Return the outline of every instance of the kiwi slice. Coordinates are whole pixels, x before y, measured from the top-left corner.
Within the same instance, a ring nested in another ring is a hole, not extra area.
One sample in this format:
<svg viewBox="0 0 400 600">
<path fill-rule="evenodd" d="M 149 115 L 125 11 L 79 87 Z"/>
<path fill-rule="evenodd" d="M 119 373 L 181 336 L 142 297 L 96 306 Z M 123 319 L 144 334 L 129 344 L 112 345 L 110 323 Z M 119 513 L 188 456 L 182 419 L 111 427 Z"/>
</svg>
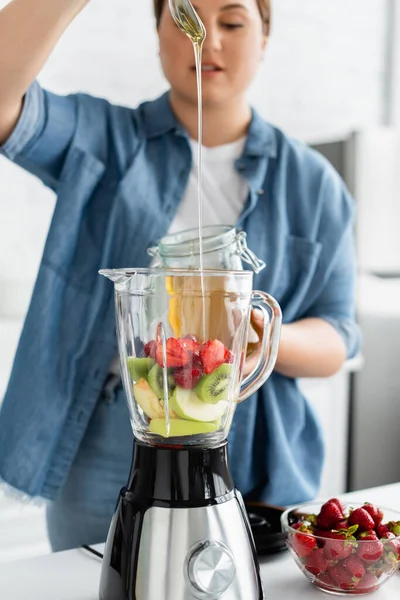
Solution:
<svg viewBox="0 0 400 600">
<path fill-rule="evenodd" d="M 155 394 L 161 399 L 164 399 L 164 384 L 163 379 L 164 373 L 164 369 L 159 366 L 158 364 L 154 364 L 150 371 L 148 375 L 148 381 Z M 169 396 L 171 395 L 176 385 L 172 374 L 170 369 L 167 369 L 167 380 Z"/>
<path fill-rule="evenodd" d="M 215 404 L 222 400 L 228 400 L 232 376 L 233 365 L 229 364 L 223 364 L 210 374 L 202 377 L 196 388 L 196 394 L 203 402 Z"/>
<path fill-rule="evenodd" d="M 148 358 L 144 358 L 128 357 L 127 362 L 129 371 L 132 381 L 137 382 L 142 379 L 148 380 L 149 371 L 151 370 L 155 363 L 154 359 Z"/>
</svg>

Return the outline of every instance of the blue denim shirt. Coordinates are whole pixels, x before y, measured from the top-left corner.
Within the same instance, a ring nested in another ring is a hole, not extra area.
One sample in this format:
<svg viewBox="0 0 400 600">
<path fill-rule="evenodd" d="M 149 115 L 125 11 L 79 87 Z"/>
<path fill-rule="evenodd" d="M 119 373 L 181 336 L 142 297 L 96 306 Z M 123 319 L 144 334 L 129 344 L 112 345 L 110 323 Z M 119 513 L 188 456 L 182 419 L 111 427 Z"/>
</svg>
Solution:
<svg viewBox="0 0 400 600">
<path fill-rule="evenodd" d="M 148 266 L 150 259 L 145 250 L 167 232 L 187 184 L 192 162 L 187 134 L 177 122 L 169 105 L 168 94 L 132 109 L 110 105 L 107 101 L 80 94 L 63 97 L 45 91 L 35 82 L 26 95 L 23 112 L 15 130 L 0 152 L 33 174 L 56 192 L 57 201 L 35 286 L 0 415 L 0 478 L 30 495 L 53 499 L 65 480 L 103 386 L 110 365 L 117 352 L 112 284 L 97 273 L 102 268 Z M 234 166 L 249 183 L 250 193 L 238 224 L 247 231 L 249 245 L 268 267 L 254 278 L 254 288 L 267 291 L 280 302 L 285 323 L 312 316 L 328 320 L 343 337 L 350 357 L 356 353 L 359 333 L 354 318 L 354 294 L 355 272 L 353 233 L 353 203 L 340 178 L 322 157 L 265 122 L 254 111 L 243 155 Z M 294 379 L 274 373 L 260 392 L 238 407 L 229 438 L 232 473 L 241 493 L 280 505 L 313 498 L 318 489 L 323 461 L 323 442 L 316 418 Z"/>
</svg>

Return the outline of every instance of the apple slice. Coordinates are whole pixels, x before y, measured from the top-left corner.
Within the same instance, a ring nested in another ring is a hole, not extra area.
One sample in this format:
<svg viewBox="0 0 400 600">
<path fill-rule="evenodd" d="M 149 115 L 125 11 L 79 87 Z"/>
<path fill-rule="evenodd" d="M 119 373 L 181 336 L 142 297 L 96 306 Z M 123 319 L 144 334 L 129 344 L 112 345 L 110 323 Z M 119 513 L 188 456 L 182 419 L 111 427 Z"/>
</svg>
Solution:
<svg viewBox="0 0 400 600">
<path fill-rule="evenodd" d="M 180 417 L 184 419 L 206 423 L 218 420 L 226 411 L 228 407 L 228 402 L 223 401 L 213 404 L 208 404 L 199 399 L 197 395 L 194 391 L 177 386 L 170 400 L 170 405 L 173 411 Z"/>
<path fill-rule="evenodd" d="M 170 427 L 169 436 L 167 436 L 166 427 L 166 420 L 158 418 L 151 420 L 149 427 L 149 431 L 164 437 L 177 437 L 194 435 L 212 433 L 218 430 L 220 424 L 219 421 L 215 422 L 199 422 L 177 419 L 172 419 L 170 422 Z"/>
<path fill-rule="evenodd" d="M 136 402 L 139 406 L 150 419 L 155 419 L 164 417 L 165 415 L 159 399 L 154 392 L 147 381 L 142 378 L 133 387 L 133 391 Z"/>
</svg>

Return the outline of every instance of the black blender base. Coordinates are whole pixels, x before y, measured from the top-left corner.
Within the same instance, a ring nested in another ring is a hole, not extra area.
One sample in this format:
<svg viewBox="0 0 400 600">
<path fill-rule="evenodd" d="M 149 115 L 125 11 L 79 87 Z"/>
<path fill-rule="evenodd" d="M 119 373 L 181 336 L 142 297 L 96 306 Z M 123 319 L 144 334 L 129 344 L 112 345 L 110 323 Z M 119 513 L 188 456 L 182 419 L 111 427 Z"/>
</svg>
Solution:
<svg viewBox="0 0 400 600">
<path fill-rule="evenodd" d="M 208 598 L 230 600 L 264 600 L 257 555 L 246 510 L 240 493 L 234 489 L 227 463 L 227 442 L 214 448 L 171 448 L 147 446 L 137 443 L 128 486 L 121 491 L 116 510 L 113 517 L 105 549 L 100 584 L 99 600 L 199 600 Z M 204 568 L 215 563 L 210 572 L 214 574 L 221 568 L 221 572 L 215 576 L 204 575 Z"/>
</svg>

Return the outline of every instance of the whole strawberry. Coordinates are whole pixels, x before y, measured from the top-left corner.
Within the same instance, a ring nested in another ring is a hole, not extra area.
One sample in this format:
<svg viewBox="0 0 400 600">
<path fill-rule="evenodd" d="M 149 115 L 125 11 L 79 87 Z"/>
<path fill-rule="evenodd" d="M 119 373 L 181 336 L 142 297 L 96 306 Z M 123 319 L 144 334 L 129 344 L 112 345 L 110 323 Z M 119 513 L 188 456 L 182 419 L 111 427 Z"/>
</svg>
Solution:
<svg viewBox="0 0 400 600">
<path fill-rule="evenodd" d="M 325 555 L 322 548 L 315 548 L 307 557 L 305 564 L 305 567 L 307 570 L 315 575 L 319 575 L 325 572 L 329 566 L 330 562 Z"/>
<path fill-rule="evenodd" d="M 375 528 L 375 523 L 373 518 L 365 508 L 358 508 L 353 510 L 348 518 L 348 522 L 350 526 L 358 525 L 358 531 L 361 532 L 367 531 L 371 531 Z"/>
<path fill-rule="evenodd" d="M 327 538 L 323 546 L 323 550 L 326 557 L 331 560 L 344 560 L 350 556 L 356 546 L 356 540 L 353 534 L 354 534 L 358 526 L 353 526 L 346 530 L 326 532 L 325 537 Z"/>
<path fill-rule="evenodd" d="M 369 503 L 365 503 L 363 507 L 365 511 L 367 511 L 370 515 L 374 521 L 375 526 L 375 530 L 381 524 L 384 516 L 383 511 L 377 507 Z"/>
<path fill-rule="evenodd" d="M 327 529 L 325 530 L 335 529 L 338 522 L 342 521 L 345 517 L 342 505 L 338 499 L 333 498 L 327 501 L 321 508 L 320 512 L 317 517 L 317 527 L 321 529 Z"/>
<path fill-rule="evenodd" d="M 359 590 L 360 592 L 373 591 L 378 584 L 379 582 L 377 577 L 373 574 L 367 571 L 363 577 L 360 580 L 356 586 L 357 591 Z"/>
<path fill-rule="evenodd" d="M 352 554 L 349 558 L 344 561 L 343 565 L 349 573 L 356 578 L 361 579 L 364 575 L 366 571 L 365 570 L 362 560 L 358 557 Z"/>
<path fill-rule="evenodd" d="M 380 559 L 383 553 L 384 549 L 384 545 L 379 539 L 374 531 L 360 533 L 359 538 L 360 542 L 357 549 L 356 554 L 363 560 L 367 562 L 374 562 Z"/>
<path fill-rule="evenodd" d="M 358 584 L 359 580 L 351 575 L 344 567 L 344 566 L 339 563 L 335 565 L 330 567 L 329 567 L 328 571 L 332 579 L 340 589 L 349 591 L 355 589 L 356 585 Z"/>
<path fill-rule="evenodd" d="M 317 545 L 317 541 L 311 530 L 304 525 L 297 529 L 297 531 L 292 537 L 291 542 L 291 546 L 293 550 L 299 558 L 303 558 L 309 556 Z"/>
<path fill-rule="evenodd" d="M 395 522 L 393 521 L 392 521 L 387 524 L 390 532 L 394 533 L 395 536 L 400 536 L 400 521 Z"/>
</svg>

